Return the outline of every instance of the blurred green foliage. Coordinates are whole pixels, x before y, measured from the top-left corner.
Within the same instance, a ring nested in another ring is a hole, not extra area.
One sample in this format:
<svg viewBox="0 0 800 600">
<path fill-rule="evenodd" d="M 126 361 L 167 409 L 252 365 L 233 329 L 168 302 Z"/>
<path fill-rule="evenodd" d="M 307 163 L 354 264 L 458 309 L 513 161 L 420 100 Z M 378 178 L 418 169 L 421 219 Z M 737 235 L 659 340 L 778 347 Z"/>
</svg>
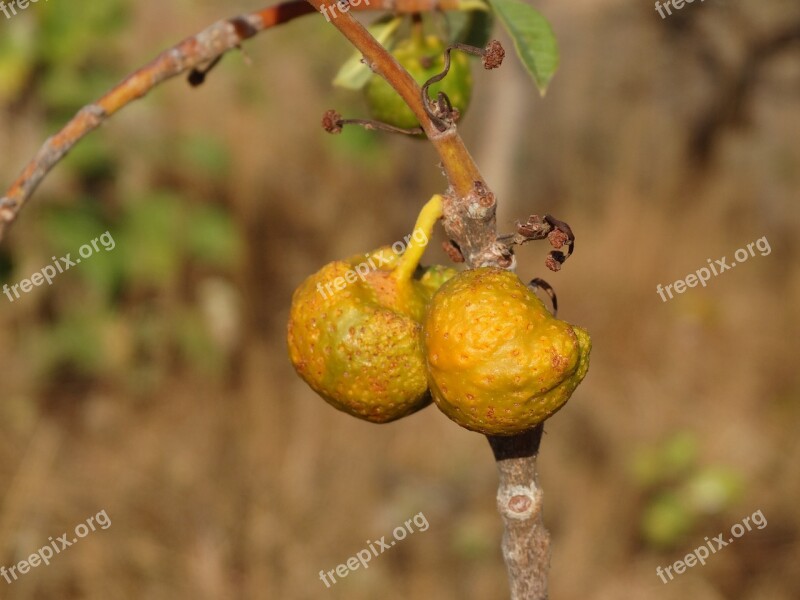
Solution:
<svg viewBox="0 0 800 600">
<path fill-rule="evenodd" d="M 66 371 L 74 375 L 111 377 L 139 388 L 159 381 L 177 362 L 207 374 L 218 373 L 224 364 L 223 351 L 210 333 L 213 327 L 193 285 L 185 285 L 190 278 L 230 275 L 240 261 L 242 250 L 237 228 L 226 209 L 191 196 L 191 186 L 180 186 L 181 194 L 166 184 L 144 192 L 126 190 L 120 180 L 123 150 L 106 136 L 94 134 L 82 139 L 58 167 L 62 176 L 75 184 L 57 204 L 44 202 L 33 233 L 40 263 L 15 264 L 13 253 L 0 253 L 0 272 L 3 282 L 16 282 L 31 275 L 28 269 L 47 266 L 51 256 L 77 256 L 80 247 L 108 231 L 116 244 L 112 251 L 103 248 L 46 287 L 27 297 L 45 317 L 22 332 L 23 347 L 42 386 Z M 62 127 L 81 107 L 97 99 L 127 74 L 120 71 L 119 41 L 130 20 L 131 5 L 123 0 L 79 1 L 33 6 L 0 34 L 0 105 L 11 109 L 24 103 L 39 114 L 43 125 L 51 130 Z M 199 133 L 175 138 L 153 151 L 168 154 L 174 172 L 206 182 L 220 182 L 231 172 L 228 146 L 211 134 Z"/>
<path fill-rule="evenodd" d="M 133 384 L 141 370 L 153 375 L 153 360 L 158 373 L 166 374 L 167 366 L 185 363 L 207 372 L 217 372 L 222 365 L 223 355 L 211 336 L 210 329 L 196 298 L 185 297 L 180 284 L 192 268 L 207 272 L 228 271 L 235 268 L 241 256 L 241 245 L 234 225 L 227 212 L 215 207 L 193 204 L 188 199 L 169 191 L 155 190 L 139 198 L 131 198 L 112 222 L 103 219 L 100 209 L 87 201 L 78 206 L 48 208 L 44 211 L 43 228 L 49 252 L 58 257 L 71 253 L 74 260 L 78 248 L 108 230 L 116 243 L 112 249 L 103 248 L 69 271 L 69 277 L 56 278 L 52 292 L 57 295 L 51 320 L 34 328 L 28 335 L 28 344 L 40 375 L 46 378 L 66 367 L 86 375 L 119 376 Z M 139 301 L 136 309 L 127 310 L 134 298 Z"/>
<path fill-rule="evenodd" d="M 640 533 L 645 542 L 652 547 L 662 549 L 674 548 L 684 543 L 702 520 L 722 515 L 739 500 L 744 488 L 744 481 L 737 471 L 729 467 L 714 465 L 700 465 L 698 457 L 698 443 L 695 435 L 687 431 L 679 431 L 660 443 L 643 449 L 636 453 L 630 466 L 634 480 L 648 498 L 640 522 Z"/>
<path fill-rule="evenodd" d="M 46 106 L 52 118 L 60 122 L 69 117 L 90 99 L 101 93 L 120 78 L 115 71 L 116 47 L 115 40 L 128 21 L 127 7 L 123 0 L 108 0 L 101 3 L 82 1 L 33 6 L 15 19 L 13 27 L 6 28 L 0 38 L 0 102 L 6 103 L 16 98 L 27 87 L 41 82 L 36 91 L 36 98 Z"/>
</svg>

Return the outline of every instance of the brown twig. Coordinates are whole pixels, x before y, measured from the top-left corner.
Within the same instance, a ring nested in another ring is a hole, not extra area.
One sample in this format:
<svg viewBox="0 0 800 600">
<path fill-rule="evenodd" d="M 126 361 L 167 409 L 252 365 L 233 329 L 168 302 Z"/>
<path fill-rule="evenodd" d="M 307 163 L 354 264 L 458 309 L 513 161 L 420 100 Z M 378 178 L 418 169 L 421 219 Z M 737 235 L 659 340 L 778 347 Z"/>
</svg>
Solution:
<svg viewBox="0 0 800 600">
<path fill-rule="evenodd" d="M 395 133 L 414 136 L 423 134 L 424 132 L 421 127 L 417 127 L 409 129 L 401 128 L 383 122 L 367 119 L 358 119 L 354 118 L 348 119 L 344 119 L 336 110 L 330 109 L 324 113 L 322 121 L 323 128 L 329 133 L 334 134 L 340 134 L 344 125 L 358 125 L 363 127 L 368 130 L 379 130 L 391 133 Z"/>
<path fill-rule="evenodd" d="M 167 80 L 188 71 L 192 73 L 190 84 L 199 84 L 208 70 L 225 53 L 240 46 L 242 42 L 265 30 L 314 12 L 314 7 L 304 0 L 289 0 L 251 13 L 219 21 L 158 55 L 154 60 L 133 73 L 95 102 L 84 107 L 58 132 L 47 140 L 0 199 L 0 240 L 32 194 L 50 170 L 84 137 L 125 106 L 144 96 L 157 86 Z M 372 0 L 369 4 L 363 2 L 349 10 L 391 10 L 398 13 L 410 13 L 457 9 L 458 0 Z"/>
</svg>

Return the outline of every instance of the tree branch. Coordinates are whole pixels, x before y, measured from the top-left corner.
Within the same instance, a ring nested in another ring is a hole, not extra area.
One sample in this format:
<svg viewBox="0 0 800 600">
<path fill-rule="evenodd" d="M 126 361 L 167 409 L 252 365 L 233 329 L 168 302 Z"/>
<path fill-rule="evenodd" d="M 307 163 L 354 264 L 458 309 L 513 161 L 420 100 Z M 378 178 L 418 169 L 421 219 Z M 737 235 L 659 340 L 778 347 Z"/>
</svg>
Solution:
<svg viewBox="0 0 800 600">
<path fill-rule="evenodd" d="M 21 209 L 47 174 L 80 140 L 129 103 L 142 97 L 164 81 L 217 60 L 228 51 L 240 47 L 241 43 L 263 31 L 314 12 L 314 8 L 304 0 L 290 0 L 252 13 L 219 21 L 158 55 L 154 60 L 133 73 L 95 102 L 84 107 L 58 132 L 47 140 L 0 199 L 0 240 Z M 369 4 L 365 2 L 351 9 L 357 11 L 369 10 L 373 11 L 390 10 L 400 13 L 425 12 L 435 10 L 451 10 L 457 8 L 459 0 L 371 0 Z"/>
<path fill-rule="evenodd" d="M 501 250 L 496 243 L 496 200 L 459 135 L 454 123 L 441 132 L 425 111 L 421 88 L 384 47 L 357 21 L 348 13 L 342 13 L 330 22 L 364 55 L 365 61 L 375 73 L 384 78 L 398 93 L 414 113 L 440 157 L 451 188 L 445 196 L 444 225 L 448 236 L 459 244 L 459 248 L 467 263 L 472 267 L 502 264 L 504 259 Z M 324 0 L 307 0 L 318 10 L 328 9 L 337 3 Z"/>
</svg>

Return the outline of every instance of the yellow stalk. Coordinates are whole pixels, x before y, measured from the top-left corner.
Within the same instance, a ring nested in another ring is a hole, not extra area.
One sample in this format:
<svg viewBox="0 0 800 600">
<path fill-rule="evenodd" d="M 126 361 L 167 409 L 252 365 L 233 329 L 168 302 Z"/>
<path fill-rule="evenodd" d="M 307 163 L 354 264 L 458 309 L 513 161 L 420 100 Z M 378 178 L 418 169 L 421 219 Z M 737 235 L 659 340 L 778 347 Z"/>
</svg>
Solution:
<svg viewBox="0 0 800 600">
<path fill-rule="evenodd" d="M 424 205 L 419 214 L 411 237 L 405 251 L 392 275 L 398 282 L 411 280 L 431 237 L 435 223 L 443 216 L 443 197 L 437 193 Z M 416 238 L 418 230 L 424 234 L 424 241 L 420 242 Z"/>
</svg>

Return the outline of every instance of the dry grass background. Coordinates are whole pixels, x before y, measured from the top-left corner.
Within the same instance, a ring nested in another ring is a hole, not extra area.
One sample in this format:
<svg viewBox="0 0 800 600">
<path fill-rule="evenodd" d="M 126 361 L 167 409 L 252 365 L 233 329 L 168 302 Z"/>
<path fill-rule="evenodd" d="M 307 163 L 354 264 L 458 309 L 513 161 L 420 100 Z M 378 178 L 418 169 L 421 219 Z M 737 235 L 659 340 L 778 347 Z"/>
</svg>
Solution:
<svg viewBox="0 0 800 600">
<path fill-rule="evenodd" d="M 0 564 L 8 566 L 104 508 L 113 523 L 10 586 L 0 580 L 0 597 L 16 600 L 57 598 L 501 599 L 507 590 L 500 550 L 501 523 L 495 513 L 495 470 L 486 439 L 456 427 L 433 407 L 395 424 L 373 427 L 332 410 L 296 378 L 286 356 L 284 334 L 291 292 L 303 278 L 330 260 L 403 238 L 421 204 L 443 185 L 432 149 L 415 141 L 380 137 L 364 151 L 341 137 L 326 137 L 317 123 L 327 107 L 355 116 L 363 106 L 328 83 L 349 49 L 323 21 L 308 18 L 247 42 L 248 67 L 238 55 L 229 56 L 198 91 L 175 80 L 126 110 L 93 135 L 107 139 L 121 168 L 98 198 L 114 204 L 118 192 L 173 185 L 199 202 L 221 203 L 233 214 L 246 249 L 235 271 L 205 276 L 191 273 L 175 286 L 184 304 L 204 303 L 204 291 L 226 284 L 218 341 L 228 360 L 222 374 L 173 363 L 168 353 L 156 359 L 168 375 L 142 394 L 110 378 L 73 378 L 69 372 L 40 379 L 23 332 L 46 317 L 45 298 L 59 295 L 63 281 L 0 310 Z M 500 197 L 499 225 L 505 230 L 531 213 L 551 213 L 569 222 L 577 235 L 577 251 L 560 274 L 546 275 L 559 292 L 563 317 L 588 328 L 594 340 L 591 373 L 571 401 L 548 425 L 540 460 L 546 521 L 554 537 L 550 595 L 555 599 L 791 600 L 800 596 L 800 516 L 798 335 L 800 331 L 800 197 L 800 56 L 797 44 L 769 61 L 757 79 L 742 125 L 721 130 L 708 163 L 702 163 L 687 150 L 697 121 L 720 92 L 718 75 L 743 63 L 747 42 L 800 18 L 796 1 L 694 3 L 663 22 L 648 4 L 629 0 L 561 3 L 545 0 L 538 7 L 552 20 L 562 47 L 562 66 L 547 97 L 541 101 L 513 58 L 497 73 L 477 75 L 476 101 L 463 126 L 464 136 Z M 746 482 L 742 497 L 726 511 L 701 522 L 676 550 L 658 551 L 642 541 L 638 527 L 646 497 L 629 473 L 632 456 L 678 430 L 696 434 L 702 464 L 732 464 Z M 222 8 L 213 2 L 130 2 L 130 23 L 115 44 L 121 77 L 169 44 L 221 17 L 260 6 L 251 0 Z M 83 191 L 65 169 L 55 169 L 4 244 L 22 265 L 14 282 L 36 267 L 37 219 L 50 203 L 69 205 Z M 51 130 L 34 102 L 6 107 L 0 115 L 0 174 L 7 183 Z M 222 182 L 210 182 L 200 173 L 174 173 L 158 147 L 198 130 L 221 139 L 230 153 L 231 170 Z M 664 586 L 654 572 L 759 508 L 770 523 Z M 664 304 L 654 290 L 766 234 L 773 250 Z M 317 577 L 421 510 L 431 524 L 328 590 Z M 522 277 L 543 275 L 544 246 L 530 246 L 519 252 Z M 177 302 L 167 294 L 140 300 L 151 308 Z M 704 68 L 703 43 L 719 57 L 720 67 Z M 130 299 L 117 309 L 124 320 L 141 307 Z M 0 35 L 31 16 L 0 23 Z M 435 249 L 430 262 L 447 260 Z"/>
</svg>

